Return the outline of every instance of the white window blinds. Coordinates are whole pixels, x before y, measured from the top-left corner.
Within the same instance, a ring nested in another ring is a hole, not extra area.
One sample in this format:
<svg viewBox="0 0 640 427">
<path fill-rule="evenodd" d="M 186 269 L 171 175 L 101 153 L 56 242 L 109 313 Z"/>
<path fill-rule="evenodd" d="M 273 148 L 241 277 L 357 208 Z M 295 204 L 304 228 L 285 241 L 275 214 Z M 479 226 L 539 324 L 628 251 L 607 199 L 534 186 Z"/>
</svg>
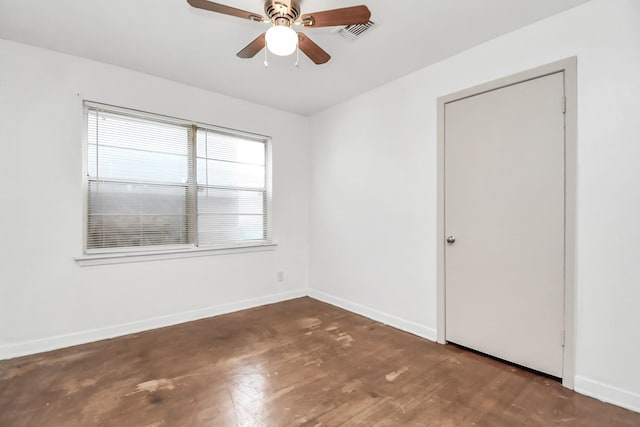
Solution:
<svg viewBox="0 0 640 427">
<path fill-rule="evenodd" d="M 204 129 L 198 129 L 197 134 L 198 233 L 198 240 L 201 245 L 219 245 L 225 242 L 237 243 L 242 242 L 266 240 L 267 179 L 266 174 L 266 147 L 264 143 Z"/>
<path fill-rule="evenodd" d="M 87 195 L 86 248 L 88 252 L 177 248 L 202 246 L 233 247 L 268 242 L 268 189 L 269 169 L 267 140 L 250 138 L 241 134 L 198 127 L 194 124 L 119 109 L 115 110 L 89 105 L 87 111 L 88 146 L 87 153 Z"/>
</svg>

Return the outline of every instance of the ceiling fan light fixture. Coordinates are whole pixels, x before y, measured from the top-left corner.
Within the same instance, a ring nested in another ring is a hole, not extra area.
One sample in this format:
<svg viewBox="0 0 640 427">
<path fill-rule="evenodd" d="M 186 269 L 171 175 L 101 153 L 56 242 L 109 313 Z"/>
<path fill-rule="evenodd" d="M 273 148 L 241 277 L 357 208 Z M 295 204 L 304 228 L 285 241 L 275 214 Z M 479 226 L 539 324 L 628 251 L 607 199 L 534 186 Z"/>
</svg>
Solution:
<svg viewBox="0 0 640 427">
<path fill-rule="evenodd" d="M 295 30 L 294 30 L 288 26 L 282 25 L 277 25 L 268 29 L 265 36 L 266 38 L 266 44 L 269 51 L 275 55 L 282 56 L 288 56 L 295 52 L 298 44 L 298 36 Z"/>
<path fill-rule="evenodd" d="M 264 9 L 266 17 L 247 11 L 208 0 L 186 0 L 190 5 L 195 8 L 259 22 L 271 23 L 273 26 L 257 37 L 235 55 L 244 59 L 254 58 L 256 54 L 264 50 L 265 56 L 265 65 L 267 65 L 267 51 L 271 51 L 274 55 L 287 56 L 296 52 L 305 54 L 311 61 L 318 65 L 327 63 L 332 57 L 302 32 L 298 33 L 292 29 L 293 25 L 312 28 L 358 25 L 366 25 L 370 21 L 371 13 L 367 6 L 361 5 L 327 10 L 301 15 L 300 5 L 302 0 L 264 0 Z"/>
</svg>

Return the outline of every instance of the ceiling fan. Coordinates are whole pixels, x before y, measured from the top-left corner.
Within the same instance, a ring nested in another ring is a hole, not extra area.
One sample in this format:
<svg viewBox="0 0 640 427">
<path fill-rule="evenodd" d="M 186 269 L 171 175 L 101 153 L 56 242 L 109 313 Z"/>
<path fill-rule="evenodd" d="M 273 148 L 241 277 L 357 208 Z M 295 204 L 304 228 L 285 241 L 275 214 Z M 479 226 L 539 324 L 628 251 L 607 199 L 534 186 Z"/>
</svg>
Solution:
<svg viewBox="0 0 640 427">
<path fill-rule="evenodd" d="M 257 22 L 271 23 L 271 27 L 237 53 L 239 58 L 252 58 L 266 46 L 269 51 L 276 55 L 283 56 L 291 55 L 298 49 L 308 56 L 315 64 L 324 64 L 330 60 L 331 56 L 303 33 L 293 30 L 294 25 L 310 28 L 362 24 L 367 23 L 371 16 L 369 9 L 363 5 L 329 10 L 301 15 L 300 0 L 266 0 L 264 4 L 265 13 L 267 17 L 254 13 L 206 0 L 186 0 L 192 7 L 229 15 Z"/>
</svg>

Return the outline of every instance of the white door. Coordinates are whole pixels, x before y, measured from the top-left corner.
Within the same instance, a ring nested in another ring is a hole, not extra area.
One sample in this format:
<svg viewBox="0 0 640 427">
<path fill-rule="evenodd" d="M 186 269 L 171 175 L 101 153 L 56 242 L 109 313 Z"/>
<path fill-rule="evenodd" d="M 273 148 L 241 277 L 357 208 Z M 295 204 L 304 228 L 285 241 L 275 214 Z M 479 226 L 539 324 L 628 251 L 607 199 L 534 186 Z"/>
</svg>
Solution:
<svg viewBox="0 0 640 427">
<path fill-rule="evenodd" d="M 558 377 L 562 377 L 563 353 L 565 177 L 564 146 L 564 72 L 559 72 L 445 104 L 445 236 L 454 241 L 445 245 L 445 270 L 446 340 Z"/>
</svg>

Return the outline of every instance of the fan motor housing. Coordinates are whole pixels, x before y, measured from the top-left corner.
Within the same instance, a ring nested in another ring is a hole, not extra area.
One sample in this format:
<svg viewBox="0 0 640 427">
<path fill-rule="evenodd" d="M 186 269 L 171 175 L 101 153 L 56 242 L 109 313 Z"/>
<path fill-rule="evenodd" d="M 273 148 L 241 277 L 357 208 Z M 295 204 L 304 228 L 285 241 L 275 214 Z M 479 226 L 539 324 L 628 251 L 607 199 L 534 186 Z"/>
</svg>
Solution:
<svg viewBox="0 0 640 427">
<path fill-rule="evenodd" d="M 300 15 L 300 0 L 267 0 L 265 2 L 264 9 L 266 14 L 272 22 L 281 21 L 282 19 L 286 19 L 290 26 Z"/>
</svg>

